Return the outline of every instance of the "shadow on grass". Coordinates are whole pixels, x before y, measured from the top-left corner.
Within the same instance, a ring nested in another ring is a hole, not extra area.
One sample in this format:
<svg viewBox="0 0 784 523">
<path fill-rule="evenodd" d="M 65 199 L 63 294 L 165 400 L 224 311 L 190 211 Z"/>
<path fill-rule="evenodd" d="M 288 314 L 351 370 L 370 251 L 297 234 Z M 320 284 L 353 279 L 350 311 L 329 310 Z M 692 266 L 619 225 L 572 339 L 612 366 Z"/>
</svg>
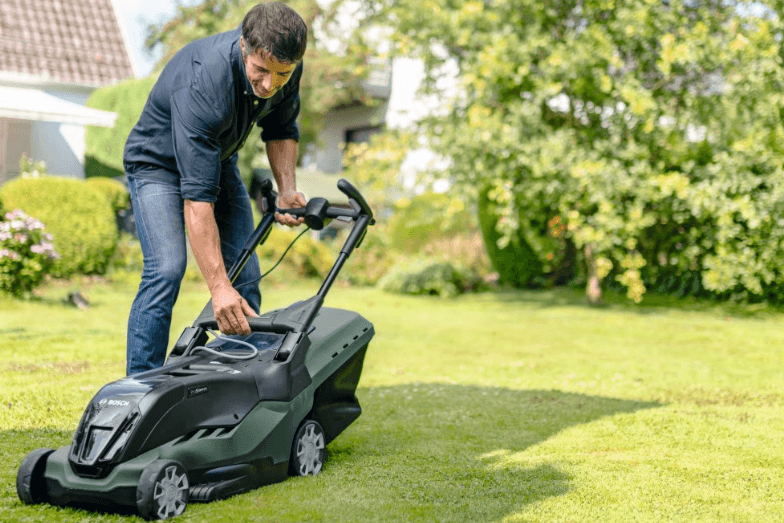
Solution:
<svg viewBox="0 0 784 523">
<path fill-rule="evenodd" d="M 591 422 L 603 417 L 663 406 L 659 403 L 634 401 L 542 390 L 518 390 L 442 384 L 415 384 L 359 390 L 358 395 L 363 406 L 363 416 L 343 437 L 336 439 L 329 449 L 329 473 L 352 478 L 364 490 L 372 494 L 372 505 L 378 510 L 388 508 L 393 520 L 456 521 L 496 521 L 544 499 L 565 494 L 571 489 L 571 477 L 555 464 L 525 451 L 570 427 Z M 351 514 L 348 520 L 369 520 L 372 512 Z"/>
<path fill-rule="evenodd" d="M 325 521 L 497 521 L 524 510 L 526 506 L 570 492 L 572 476 L 530 449 L 568 428 L 618 414 L 659 407 L 660 403 L 642 402 L 543 390 L 525 390 L 442 384 L 412 384 L 400 386 L 363 388 L 357 392 L 364 412 L 356 423 L 329 445 L 327 464 L 317 482 L 302 477 L 276 488 L 267 518 L 277 521 L 300 521 L 314 518 Z M 51 521 L 106 521 L 106 515 L 78 509 L 20 505 L 14 487 L 17 467 L 27 452 L 38 447 L 56 447 L 70 443 L 71 432 L 47 430 L 14 430 L 0 432 L 0 457 L 3 463 L 0 475 L 0 520 L 41 519 Z M 225 501 L 215 521 L 241 521 L 254 500 L 268 495 L 262 490 Z M 215 517 L 215 509 L 203 505 L 190 507 L 188 513 L 197 518 L 200 511 Z M 290 512 L 292 505 L 308 512 Z"/>
</svg>

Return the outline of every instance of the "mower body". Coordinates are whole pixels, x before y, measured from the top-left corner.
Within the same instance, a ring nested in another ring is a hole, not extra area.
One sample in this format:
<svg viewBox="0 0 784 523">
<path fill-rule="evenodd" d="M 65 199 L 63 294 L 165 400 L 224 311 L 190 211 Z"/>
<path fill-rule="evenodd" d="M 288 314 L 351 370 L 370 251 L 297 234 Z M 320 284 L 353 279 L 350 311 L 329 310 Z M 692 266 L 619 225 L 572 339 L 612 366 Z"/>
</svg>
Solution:
<svg viewBox="0 0 784 523">
<path fill-rule="evenodd" d="M 202 351 L 187 356 L 171 356 L 164 367 L 126 377 L 103 387 L 88 405 L 76 431 L 72 445 L 55 450 L 46 460 L 44 475 L 46 500 L 57 505 L 80 504 L 135 507 L 137 503 L 137 489 L 143 469 L 156 460 L 173 460 L 185 467 L 190 483 L 190 501 L 213 501 L 287 478 L 295 433 L 304 419 L 318 421 L 328 444 L 362 413 L 355 393 L 368 344 L 374 333 L 372 324 L 355 312 L 324 307 L 316 315 L 307 333 L 255 332 L 243 338 L 260 350 L 253 360 L 237 361 Z M 229 354 L 248 350 L 227 339 L 210 343 L 207 347 Z M 279 356 L 286 346 L 293 348 L 283 359 Z"/>
</svg>

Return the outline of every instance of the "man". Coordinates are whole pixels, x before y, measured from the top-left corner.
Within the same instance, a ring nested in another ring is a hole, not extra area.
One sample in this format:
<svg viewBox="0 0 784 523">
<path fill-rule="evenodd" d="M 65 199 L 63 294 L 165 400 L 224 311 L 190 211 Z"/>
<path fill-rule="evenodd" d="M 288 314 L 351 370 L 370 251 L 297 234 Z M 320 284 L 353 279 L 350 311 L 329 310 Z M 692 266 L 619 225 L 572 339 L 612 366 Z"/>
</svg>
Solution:
<svg viewBox="0 0 784 523">
<path fill-rule="evenodd" d="M 246 316 L 256 316 L 260 305 L 258 260 L 254 254 L 235 282 L 236 290 L 228 280 L 226 268 L 234 262 L 254 227 L 250 200 L 237 168 L 237 153 L 257 122 L 279 190 L 278 208 L 302 207 L 306 204 L 303 194 L 296 192 L 295 171 L 299 135 L 296 119 L 300 109 L 299 88 L 308 27 L 298 14 L 282 3 L 261 3 L 249 11 L 238 29 L 197 40 L 185 46 L 167 64 L 153 88 L 142 113 L 126 142 L 124 160 L 139 237 L 144 256 L 142 279 L 130 312 L 127 337 L 127 374 L 132 374 L 164 365 L 172 313 L 186 266 L 186 227 L 195 259 L 209 287 L 216 319 L 223 334 L 246 334 L 250 332 Z M 278 222 L 295 226 L 303 220 L 276 213 Z"/>
</svg>

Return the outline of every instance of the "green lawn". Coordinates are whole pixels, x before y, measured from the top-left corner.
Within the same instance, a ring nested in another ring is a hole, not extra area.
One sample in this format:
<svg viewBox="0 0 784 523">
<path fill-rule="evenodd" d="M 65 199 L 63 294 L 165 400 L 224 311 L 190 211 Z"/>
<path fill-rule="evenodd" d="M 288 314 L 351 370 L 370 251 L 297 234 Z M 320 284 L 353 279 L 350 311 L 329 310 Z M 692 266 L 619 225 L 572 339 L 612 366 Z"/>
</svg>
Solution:
<svg viewBox="0 0 784 523">
<path fill-rule="evenodd" d="M 605 308 L 586 308 L 578 291 L 502 292 L 467 296 L 452 300 L 401 297 L 370 289 L 334 287 L 326 305 L 358 310 L 375 324 L 377 334 L 369 349 L 358 395 L 365 413 L 329 446 L 326 468 L 315 478 L 296 478 L 221 502 L 190 505 L 179 521 L 229 522 L 262 521 L 628 522 L 632 521 L 779 522 L 784 520 L 784 398 L 783 313 L 649 299 L 638 307 L 616 298 Z M 66 287 L 48 287 L 39 301 L 0 301 L 0 521 L 137 521 L 135 517 L 42 506 L 25 507 L 16 499 L 15 478 L 19 462 L 32 448 L 66 446 L 86 404 L 102 385 L 124 373 L 124 330 L 133 290 L 130 284 L 90 287 L 91 309 L 82 311 L 63 305 Z M 183 289 L 174 320 L 173 336 L 198 313 L 206 299 L 205 288 L 193 283 Z M 277 288 L 265 292 L 265 310 L 306 296 L 318 287 L 298 285 L 292 290 Z"/>
</svg>

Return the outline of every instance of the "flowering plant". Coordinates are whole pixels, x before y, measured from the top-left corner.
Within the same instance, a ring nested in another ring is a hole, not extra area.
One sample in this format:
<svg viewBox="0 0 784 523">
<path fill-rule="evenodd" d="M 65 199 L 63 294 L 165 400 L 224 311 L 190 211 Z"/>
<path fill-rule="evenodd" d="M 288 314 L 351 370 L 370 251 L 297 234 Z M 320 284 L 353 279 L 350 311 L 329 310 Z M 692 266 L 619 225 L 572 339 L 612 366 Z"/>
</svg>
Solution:
<svg viewBox="0 0 784 523">
<path fill-rule="evenodd" d="M 28 292 L 41 283 L 52 268 L 54 261 L 60 257 L 52 246 L 52 235 L 45 232 L 43 224 L 34 218 L 27 216 L 22 210 L 15 210 L 0 216 L 0 291 L 16 296 L 21 296 Z"/>
</svg>

